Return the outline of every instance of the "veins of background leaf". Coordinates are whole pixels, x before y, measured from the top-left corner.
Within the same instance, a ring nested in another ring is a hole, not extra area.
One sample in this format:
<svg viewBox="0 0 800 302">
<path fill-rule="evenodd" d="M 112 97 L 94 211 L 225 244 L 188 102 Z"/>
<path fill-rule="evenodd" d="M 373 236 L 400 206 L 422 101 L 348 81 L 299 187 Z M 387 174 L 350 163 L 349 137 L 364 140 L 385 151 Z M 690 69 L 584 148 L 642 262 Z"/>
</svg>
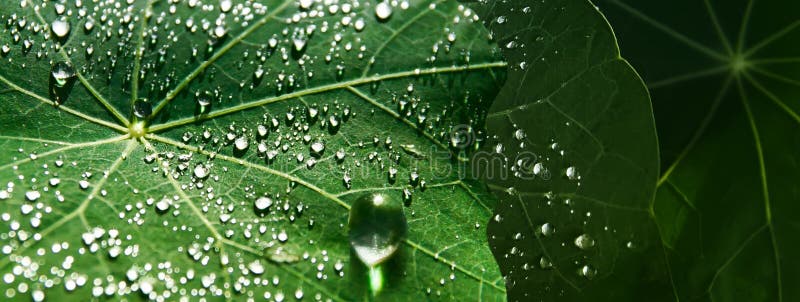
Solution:
<svg viewBox="0 0 800 302">
<path fill-rule="evenodd" d="M 344 209 L 349 210 L 350 206 L 335 195 L 328 192 L 300 178 L 261 165 L 224 155 L 216 154 L 216 158 L 240 165 L 253 167 L 253 168 L 285 179 L 297 183 L 342 206 Z M 491 281 L 483 279 L 475 273 L 459 265 L 452 261 L 436 255 L 434 252 L 409 239 L 405 239 L 404 242 L 413 248 L 418 249 L 438 261 L 452 267 L 479 282 L 488 284 L 498 291 L 505 292 L 505 288 L 499 286 Z M 182 149 L 207 155 L 212 154 L 207 151 L 163 137 L 153 134 L 148 134 L 144 139 L 153 140 L 168 145 Z"/>
<path fill-rule="evenodd" d="M 657 187 L 660 187 L 669 177 L 674 170 L 682 161 L 685 156 L 689 153 L 704 134 L 706 129 L 713 119 L 718 109 L 729 89 L 734 77 L 730 74 L 726 79 L 715 98 L 711 106 L 687 145 L 682 150 L 677 157 L 662 175 L 657 183 Z"/>
<path fill-rule="evenodd" d="M 729 57 L 734 54 L 729 40 L 725 34 L 710 1 L 711 0 L 703 0 L 705 9 L 711 20 L 715 31 L 716 31 L 718 37 L 721 41 Z"/>
<path fill-rule="evenodd" d="M 155 116 L 173 99 L 185 88 L 189 85 L 189 83 L 201 73 L 206 70 L 206 68 L 226 53 L 249 35 L 265 24 L 269 20 L 273 18 L 284 9 L 290 6 L 289 4 L 295 3 L 292 1 L 283 1 L 285 2 L 264 16 L 221 48 L 213 55 L 196 68 L 171 90 L 166 95 L 153 110 L 151 115 Z"/>
<path fill-rule="evenodd" d="M 749 67 L 749 70 L 751 70 L 770 78 L 786 83 L 797 86 L 800 86 L 800 80 L 796 80 L 771 72 L 756 65 L 754 65 Z M 750 80 L 749 74 L 745 74 L 748 78 Z"/>
<path fill-rule="evenodd" d="M 721 61 L 725 61 L 728 59 L 724 55 L 700 43 L 695 41 L 667 26 L 651 18 L 640 11 L 618 0 L 606 0 L 610 3 L 614 4 L 627 12 L 677 40 L 682 42 L 695 50 Z"/>
<path fill-rule="evenodd" d="M 652 90 L 691 80 L 717 75 L 726 72 L 730 70 L 729 66 L 723 64 L 715 67 L 707 68 L 701 70 L 693 71 L 679 75 L 656 81 L 647 84 L 648 90 Z"/>
<path fill-rule="evenodd" d="M 748 100 L 741 81 L 741 77 L 736 75 L 736 84 L 739 91 L 741 101 L 745 109 L 755 142 L 756 150 L 758 155 L 766 219 L 771 241 L 775 262 L 776 275 L 779 301 L 783 300 L 780 260 L 773 224 L 771 218 L 771 211 L 763 152 L 756 123 L 750 109 Z M 747 5 L 741 24 L 737 44 L 737 52 L 746 58 L 757 52 L 771 43 L 779 39 L 800 26 L 800 21 L 793 22 L 757 43 L 749 49 L 742 51 L 754 1 L 750 0 Z M 672 37 L 682 41 L 688 46 L 702 51 L 707 48 L 693 41 L 625 4 L 615 0 L 608 0 L 638 18 L 661 30 Z M 775 105 L 788 114 L 796 121 L 800 122 L 800 117 L 775 95 L 768 90 L 745 71 L 743 74 L 746 80 L 769 98 Z M 665 173 L 659 181 L 659 186 L 668 177 L 670 173 Z M 666 172 L 671 172 L 678 162 L 675 162 Z M 771 59 L 763 59 L 759 61 L 769 62 Z M 725 87 L 729 86 L 727 79 Z M 689 152 L 687 147 L 683 152 Z M 712 56 L 717 57 L 711 53 L 706 53 Z M 784 58 L 773 59 L 771 60 L 780 60 Z M 673 281 L 673 290 L 676 290 Z M 761 69 L 755 69 L 757 73 Z M 720 95 L 725 94 L 721 91 Z"/>
<path fill-rule="evenodd" d="M 758 128 L 753 115 L 749 104 L 750 102 L 742 84 L 741 78 L 737 78 L 737 85 L 741 97 L 741 101 L 745 109 L 755 143 L 758 159 L 764 204 L 766 223 L 769 231 L 775 262 L 776 275 L 778 291 L 778 300 L 783 301 L 783 291 L 782 278 L 779 253 L 772 220 L 770 200 L 763 149 Z"/>
<path fill-rule="evenodd" d="M 753 232 L 742 242 L 739 245 L 729 257 L 716 269 L 714 274 L 705 292 L 710 295 L 713 288 L 718 277 L 752 241 L 759 234 L 769 227 L 766 224 L 759 227 Z"/>
<path fill-rule="evenodd" d="M 781 38 L 792 31 L 800 26 L 800 19 L 788 25 L 764 39 L 744 52 L 744 56 L 747 57 L 754 54 L 764 47 L 777 40 Z"/>
<path fill-rule="evenodd" d="M 773 102 L 777 106 L 791 117 L 797 122 L 800 123 L 800 116 L 789 107 L 775 95 L 768 90 L 759 82 L 753 78 L 747 73 L 744 73 L 745 78 L 754 86 L 759 90 Z"/>
</svg>

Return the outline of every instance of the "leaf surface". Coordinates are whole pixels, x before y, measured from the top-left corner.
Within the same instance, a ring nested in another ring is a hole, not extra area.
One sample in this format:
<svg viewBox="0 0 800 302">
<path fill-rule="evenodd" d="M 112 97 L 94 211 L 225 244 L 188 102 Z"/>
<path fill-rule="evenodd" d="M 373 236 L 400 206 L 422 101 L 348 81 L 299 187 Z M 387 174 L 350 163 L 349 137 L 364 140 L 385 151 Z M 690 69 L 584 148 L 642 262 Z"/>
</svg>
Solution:
<svg viewBox="0 0 800 302">
<path fill-rule="evenodd" d="M 501 198 L 488 231 L 492 250 L 507 280 L 510 301 L 584 301 L 588 299 L 606 301 L 637 301 L 652 293 L 651 285 L 660 285 L 660 270 L 653 271 L 650 264 L 659 261 L 650 252 L 654 246 L 660 248 L 651 208 L 658 171 L 658 151 L 651 107 L 646 89 L 636 73 L 620 56 L 612 30 L 601 14 L 587 1 L 490 1 L 477 7 L 509 62 L 509 78 L 490 110 L 486 125 L 491 138 L 485 145 L 485 158 L 474 161 L 475 171 L 489 183 Z M 632 288 L 631 283 L 645 285 Z"/>
<path fill-rule="evenodd" d="M 474 151 L 450 133 L 480 135 L 488 106 L 503 83 L 506 65 L 474 12 L 453 1 L 346 2 L 314 1 L 7 1 L 0 4 L 0 59 L 0 128 L 0 182 L 1 274 L 0 291 L 11 300 L 87 300 L 91 298 L 223 300 L 283 300 L 306 299 L 333 301 L 377 299 L 505 300 L 504 282 L 486 244 L 486 225 L 495 201 L 481 186 L 458 177 L 459 159 Z M 394 256 L 382 265 L 382 291 L 369 289 L 376 281 L 356 256 L 348 240 L 348 210 L 353 201 L 376 192 L 403 202 L 409 231 Z M 69 62 L 77 74 L 62 87 L 54 86 L 53 66 Z"/>
</svg>

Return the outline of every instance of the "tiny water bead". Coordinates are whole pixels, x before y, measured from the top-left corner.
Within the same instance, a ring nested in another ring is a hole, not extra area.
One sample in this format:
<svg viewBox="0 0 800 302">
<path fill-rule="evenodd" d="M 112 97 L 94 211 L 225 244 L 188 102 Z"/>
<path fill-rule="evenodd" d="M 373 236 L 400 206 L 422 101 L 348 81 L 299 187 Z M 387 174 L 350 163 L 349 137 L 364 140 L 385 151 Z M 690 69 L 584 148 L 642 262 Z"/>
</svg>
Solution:
<svg viewBox="0 0 800 302">
<path fill-rule="evenodd" d="M 385 261 L 392 256 L 399 246 L 407 231 L 407 225 L 402 202 L 387 195 L 378 193 L 362 196 L 352 204 L 349 214 L 349 240 L 359 259 L 369 267 L 373 267 Z"/>
</svg>

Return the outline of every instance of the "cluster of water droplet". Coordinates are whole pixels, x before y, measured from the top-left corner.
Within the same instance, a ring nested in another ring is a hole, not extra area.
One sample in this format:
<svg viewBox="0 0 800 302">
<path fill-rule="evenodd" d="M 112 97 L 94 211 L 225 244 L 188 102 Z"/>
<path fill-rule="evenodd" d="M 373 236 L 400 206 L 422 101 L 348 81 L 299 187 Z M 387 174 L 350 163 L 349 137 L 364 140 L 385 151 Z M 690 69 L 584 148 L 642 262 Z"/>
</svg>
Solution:
<svg viewBox="0 0 800 302">
<path fill-rule="evenodd" d="M 20 214 L 2 213 L 0 218 L 10 229 L 2 234 L 2 253 L 8 256 L 2 287 L 7 298 L 29 293 L 35 302 L 44 300 L 46 291 L 55 287 L 87 291 L 95 298 L 141 294 L 152 300 L 168 300 L 178 297 L 229 296 L 236 292 L 252 298 L 255 288 L 263 289 L 263 299 L 324 299 L 323 293 L 280 286 L 281 278 L 269 268 L 298 262 L 314 267 L 309 274 L 319 280 L 344 278 L 347 259 L 340 250 L 335 257 L 307 235 L 324 216 L 314 216 L 309 202 L 293 195 L 295 189 L 307 185 L 295 175 L 314 176 L 319 169 L 326 172 L 324 181 L 338 179 L 325 190 L 355 192 L 377 183 L 387 186 L 387 195 L 362 194 L 352 205 L 349 240 L 363 264 L 374 267 L 393 255 L 406 232 L 405 207 L 434 180 L 432 173 L 421 168 L 434 159 L 424 145 L 438 145 L 446 154 L 462 152 L 466 143 L 453 140 L 452 128 L 465 125 L 469 139 L 481 135 L 478 124 L 488 101 L 468 95 L 446 102 L 447 90 L 430 97 L 418 92 L 440 79 L 424 77 L 437 71 L 434 62 L 450 66 L 471 61 L 470 51 L 455 47 L 459 36 L 459 26 L 479 20 L 472 11 L 459 4 L 433 42 L 409 47 L 425 49 L 424 63 L 395 82 L 366 81 L 389 71 L 382 63 L 388 53 L 381 30 L 402 30 L 387 24 L 415 4 L 408 1 L 328 1 L 304 0 L 266 4 L 255 1 L 162 1 L 145 10 L 146 1 L 85 1 L 33 3 L 21 0 L 19 12 L 0 13 L 6 24 L 0 31 L 0 53 L 5 61 L 26 70 L 28 55 L 49 64 L 50 98 L 55 105 L 80 107 L 89 101 L 67 99 L 76 80 L 96 84 L 117 108 L 130 108 L 130 120 L 156 121 L 157 100 L 174 100 L 170 118 L 181 119 L 191 111 L 195 118 L 213 117 L 219 110 L 319 86 L 350 81 L 349 86 L 371 83 L 360 88 L 376 101 L 356 95 L 297 101 L 271 109 L 259 118 L 222 118 L 176 135 L 167 131 L 177 147 L 155 142 L 156 150 L 147 149 L 133 164 L 144 164 L 155 182 L 142 189 L 122 175 L 109 176 L 105 161 L 76 154 L 47 163 L 37 159 L 40 152 L 21 150 L 13 160 L 36 166 L 34 178 L 15 164 L 6 188 L 0 191 L 0 202 L 17 196 Z M 66 216 L 63 224 L 85 229 L 71 241 L 61 241 L 42 248 L 43 239 L 49 239 L 41 224 Z M 146 243 L 160 234 L 126 233 L 138 229 L 159 230 L 176 238 L 192 238 L 162 255 L 140 254 L 154 249 Z M 287 175 L 276 184 L 260 185 L 241 173 L 244 163 Z M 414 134 L 385 132 L 369 129 L 370 121 L 386 114 Z M 104 207 L 110 222 L 101 226 L 93 217 L 84 217 L 85 207 Z M 94 266 L 109 262 L 127 265 L 124 276 L 114 272 L 99 276 L 102 269 Z M 228 245 L 244 240 L 264 257 L 253 257 Z M 65 186 L 76 186 L 83 195 L 60 193 Z M 384 220 L 393 222 L 378 232 L 372 226 Z M 199 74 L 190 74 L 191 68 L 209 62 Z M 437 12 L 437 4 L 429 4 L 421 12 Z M 453 266 L 449 275 L 438 283 L 456 279 Z M 183 82 L 188 87 L 184 93 L 175 92 Z M 254 35 L 244 35 L 258 25 Z M 138 82 L 138 91 L 132 91 L 133 82 Z M 168 189 L 174 180 L 178 190 Z"/>
</svg>

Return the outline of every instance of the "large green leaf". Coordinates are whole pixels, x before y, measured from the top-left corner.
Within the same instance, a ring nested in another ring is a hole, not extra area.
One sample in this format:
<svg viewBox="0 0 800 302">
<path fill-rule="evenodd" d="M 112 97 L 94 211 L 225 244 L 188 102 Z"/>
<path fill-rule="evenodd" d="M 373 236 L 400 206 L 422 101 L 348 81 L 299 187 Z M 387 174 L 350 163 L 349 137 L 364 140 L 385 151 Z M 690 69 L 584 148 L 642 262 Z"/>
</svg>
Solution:
<svg viewBox="0 0 800 302">
<path fill-rule="evenodd" d="M 797 256 L 800 250 L 796 235 L 800 227 L 796 214 L 800 211 L 798 183 L 800 176 L 800 120 L 798 116 L 800 91 L 800 1 L 619 1 L 609 0 L 598 2 L 620 35 L 622 52 L 642 73 L 651 90 L 662 153 L 662 174 L 659 180 L 654 211 L 667 265 L 664 269 L 670 294 L 664 298 L 673 300 L 754 301 L 800 301 L 796 270 L 800 267 Z"/>
<path fill-rule="evenodd" d="M 588 1 L 490 1 L 477 9 L 501 46 L 510 66 L 508 80 L 492 107 L 486 124 L 492 138 L 486 145 L 489 155 L 476 161 L 476 169 L 502 197 L 489 228 L 490 244 L 506 279 L 510 300 L 526 301 L 599 300 L 604 301 L 639 300 L 653 293 L 650 285 L 661 281 L 659 271 L 652 271 L 649 263 L 658 261 L 650 251 L 659 246 L 651 208 L 658 172 L 658 151 L 651 107 L 645 86 L 627 62 L 620 57 L 612 30 L 601 14 Z M 632 288 L 630 284 L 645 284 Z"/>
<path fill-rule="evenodd" d="M 3 63 L 0 67 L 0 176 L 1 274 L 0 292 L 11 300 L 83 300 L 113 296 L 117 299 L 259 300 L 263 299 L 364 300 L 377 293 L 379 299 L 504 300 L 505 285 L 486 243 L 486 227 L 494 202 L 482 187 L 460 179 L 457 169 L 475 148 L 463 139 L 481 135 L 486 111 L 503 82 L 506 65 L 475 13 L 453 1 L 229 1 L 20 1 L 0 3 L 0 50 Z M 382 266 L 382 291 L 372 289 L 379 280 L 358 259 L 348 240 L 348 210 L 354 201 L 377 192 L 403 204 L 409 230 L 395 255 Z M 79 74 L 60 88 L 51 74 L 52 67 L 68 61 Z M 152 104 L 152 116 L 145 113 L 146 104 Z"/>
</svg>

